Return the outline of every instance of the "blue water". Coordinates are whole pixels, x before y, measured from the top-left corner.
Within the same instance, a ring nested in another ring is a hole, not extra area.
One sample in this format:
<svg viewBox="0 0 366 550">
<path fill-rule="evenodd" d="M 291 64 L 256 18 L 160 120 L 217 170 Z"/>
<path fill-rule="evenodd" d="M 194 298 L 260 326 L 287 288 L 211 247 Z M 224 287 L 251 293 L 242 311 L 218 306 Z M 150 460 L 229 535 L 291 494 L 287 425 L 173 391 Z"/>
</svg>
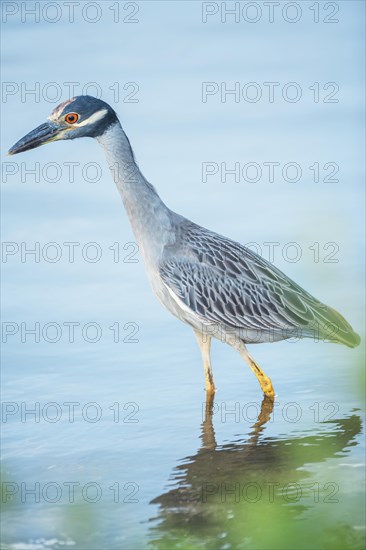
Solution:
<svg viewBox="0 0 366 550">
<path fill-rule="evenodd" d="M 363 344 L 355 350 L 309 340 L 252 346 L 250 351 L 273 381 L 277 396 L 273 412 L 263 405 L 257 381 L 237 353 L 218 342 L 213 343 L 213 367 L 218 390 L 212 409 L 206 410 L 201 359 L 191 331 L 164 311 L 151 294 L 129 224 L 98 145 L 90 140 L 52 144 L 15 157 L 6 157 L 6 150 L 29 130 L 43 122 L 55 105 L 68 98 L 71 81 L 75 92 L 99 93 L 117 110 L 142 170 L 171 208 L 207 227 L 249 245 L 275 264 L 317 297 L 342 312 L 358 333 L 363 334 L 363 161 L 364 3 L 334 2 L 340 12 L 331 16 L 332 6 L 319 2 L 319 23 L 314 23 L 313 2 L 301 2 L 300 21 L 291 24 L 283 19 L 283 1 L 271 24 L 261 2 L 262 18 L 256 23 L 230 18 L 221 23 L 220 3 L 210 3 L 220 11 L 202 22 L 202 2 L 119 2 L 97 2 L 100 20 L 92 24 L 93 8 L 80 1 L 72 24 L 62 2 L 59 22 L 51 6 L 36 22 L 19 3 L 6 3 L 20 9 L 3 21 L 2 186 L 2 337 L 2 414 L 3 547 L 12 549 L 95 548 L 360 548 L 364 529 Z M 290 162 L 301 169 L 299 181 L 285 181 L 282 170 Z M 282 98 L 287 83 L 295 83 L 287 93 L 302 92 L 297 103 Z M 224 175 L 221 162 L 230 170 L 239 162 L 239 177 Z M 268 163 L 277 162 L 274 181 L 268 181 Z M 273 103 L 268 100 L 268 82 L 275 82 Z M 205 81 L 215 93 L 202 99 Z M 240 96 L 220 94 L 238 87 Z M 263 94 L 255 103 L 246 92 Z M 339 19 L 338 23 L 324 23 L 326 17 Z M 217 171 L 203 179 L 203 171 Z M 254 181 L 259 165 L 262 177 Z M 53 91 L 61 97 L 50 101 Z"/>
</svg>

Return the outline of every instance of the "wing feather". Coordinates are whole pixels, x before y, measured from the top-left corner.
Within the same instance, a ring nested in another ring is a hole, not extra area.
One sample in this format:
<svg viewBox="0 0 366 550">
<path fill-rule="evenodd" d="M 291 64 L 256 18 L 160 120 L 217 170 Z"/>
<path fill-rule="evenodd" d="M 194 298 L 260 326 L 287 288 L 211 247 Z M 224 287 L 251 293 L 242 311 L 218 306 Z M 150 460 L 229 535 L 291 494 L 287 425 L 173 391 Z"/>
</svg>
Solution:
<svg viewBox="0 0 366 550">
<path fill-rule="evenodd" d="M 341 315 L 312 296 L 274 266 L 246 247 L 185 220 L 177 229 L 177 237 L 174 244 L 165 247 L 160 266 L 160 274 L 165 284 L 193 311 L 209 322 L 223 323 L 226 327 L 260 330 L 289 331 L 301 328 L 301 336 L 313 336 L 316 329 L 320 337 L 327 337 L 331 334 L 335 340 L 351 346 L 357 345 L 359 338 Z"/>
</svg>

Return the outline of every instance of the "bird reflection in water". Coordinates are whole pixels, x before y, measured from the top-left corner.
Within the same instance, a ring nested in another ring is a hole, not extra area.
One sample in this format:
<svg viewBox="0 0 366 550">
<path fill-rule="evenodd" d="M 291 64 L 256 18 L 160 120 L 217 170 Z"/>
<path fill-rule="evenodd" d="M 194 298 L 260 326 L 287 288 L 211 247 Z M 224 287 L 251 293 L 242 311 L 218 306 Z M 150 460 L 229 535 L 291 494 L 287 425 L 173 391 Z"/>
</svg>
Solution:
<svg viewBox="0 0 366 550">
<path fill-rule="evenodd" d="M 338 487 L 333 469 L 323 484 L 317 483 L 310 471 L 310 466 L 347 453 L 350 446 L 357 444 L 355 438 L 361 431 L 361 418 L 354 413 L 347 417 L 321 423 L 318 429 L 309 435 L 303 433 L 293 437 L 264 437 L 265 425 L 271 417 L 274 401 L 264 397 L 259 415 L 246 438 L 221 445 L 217 444 L 213 424 L 214 398 L 207 399 L 205 414 L 201 427 L 201 447 L 195 455 L 186 458 L 175 468 L 172 478 L 173 486 L 150 503 L 159 505 L 157 517 L 153 518 L 150 533 L 152 547 L 160 548 L 196 548 L 200 540 L 203 548 L 256 548 L 256 544 L 251 545 L 253 530 L 272 530 L 271 521 L 276 522 L 274 529 L 282 529 L 280 519 L 286 516 L 286 522 L 294 522 L 304 511 L 318 502 L 327 503 L 337 502 Z M 282 540 L 270 548 L 284 548 Z M 303 528 L 309 528 L 303 520 Z M 288 531 L 287 523 L 283 528 Z M 264 548 L 267 542 L 262 542 Z"/>
</svg>

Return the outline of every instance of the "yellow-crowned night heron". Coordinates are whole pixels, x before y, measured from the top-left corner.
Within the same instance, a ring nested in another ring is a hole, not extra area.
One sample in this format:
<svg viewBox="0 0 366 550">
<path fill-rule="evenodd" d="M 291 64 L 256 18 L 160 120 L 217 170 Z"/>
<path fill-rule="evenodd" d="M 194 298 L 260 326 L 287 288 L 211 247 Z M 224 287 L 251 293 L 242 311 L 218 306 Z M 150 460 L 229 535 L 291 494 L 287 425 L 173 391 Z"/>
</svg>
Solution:
<svg viewBox="0 0 366 550">
<path fill-rule="evenodd" d="M 151 286 L 160 301 L 174 315 L 193 328 L 201 350 L 206 378 L 206 390 L 212 395 L 215 389 L 210 360 L 210 343 L 212 337 L 221 339 L 239 351 L 256 376 L 265 395 L 273 399 L 274 393 L 271 381 L 248 353 L 246 344 L 283 340 L 294 336 L 326 339 L 352 347 L 359 345 L 360 338 L 340 314 L 317 300 L 267 261 L 242 245 L 206 229 L 171 211 L 163 202 L 152 185 L 147 181 L 138 168 L 128 139 L 113 109 L 103 101 L 89 96 L 78 96 L 59 105 L 51 114 L 48 121 L 26 135 L 10 149 L 9 154 L 16 154 L 53 141 L 89 136 L 97 139 L 105 151 L 106 157 L 127 212 L 146 267 Z"/>
</svg>

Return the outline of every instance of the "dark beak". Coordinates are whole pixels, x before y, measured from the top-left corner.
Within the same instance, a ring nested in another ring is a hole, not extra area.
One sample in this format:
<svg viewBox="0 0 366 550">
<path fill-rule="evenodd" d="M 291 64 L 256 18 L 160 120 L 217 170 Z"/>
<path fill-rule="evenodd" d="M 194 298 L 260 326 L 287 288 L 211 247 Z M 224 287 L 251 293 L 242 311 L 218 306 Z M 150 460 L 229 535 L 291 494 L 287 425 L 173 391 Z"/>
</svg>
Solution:
<svg viewBox="0 0 366 550">
<path fill-rule="evenodd" d="M 54 141 L 58 139 L 61 132 L 60 127 L 56 124 L 50 121 L 46 122 L 30 132 L 9 149 L 8 154 L 12 155 L 32 149 L 49 142 Z"/>
</svg>

